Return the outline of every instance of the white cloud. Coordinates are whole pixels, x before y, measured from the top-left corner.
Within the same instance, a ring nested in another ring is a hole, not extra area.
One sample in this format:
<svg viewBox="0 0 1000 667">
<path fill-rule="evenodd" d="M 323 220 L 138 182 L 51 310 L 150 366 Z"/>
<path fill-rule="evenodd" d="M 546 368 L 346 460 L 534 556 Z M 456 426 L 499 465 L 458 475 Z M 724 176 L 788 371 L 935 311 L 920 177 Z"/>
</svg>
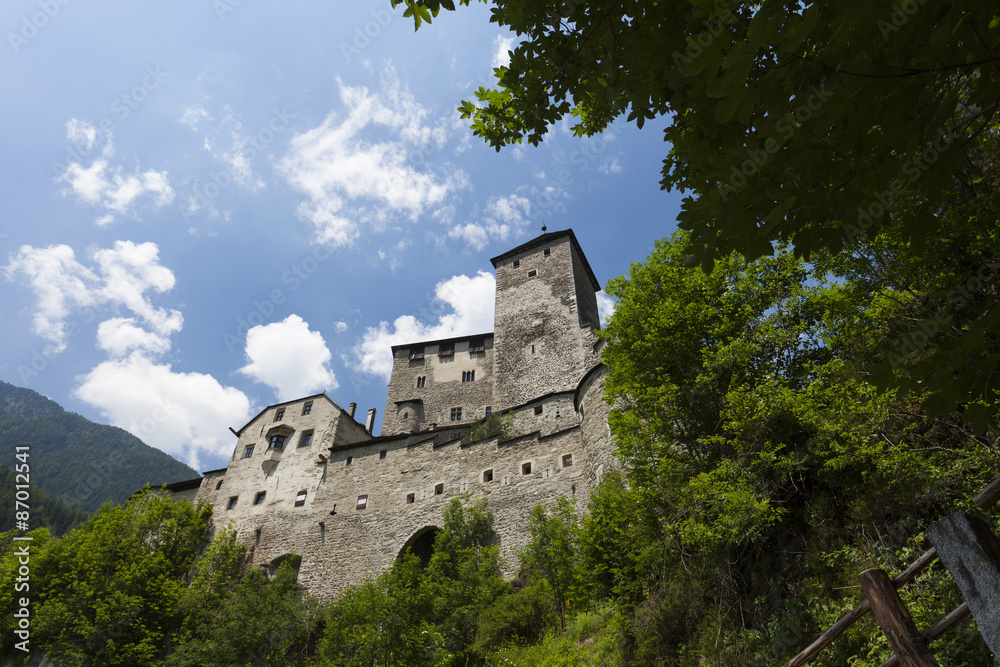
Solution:
<svg viewBox="0 0 1000 667">
<path fill-rule="evenodd" d="M 67 138 L 71 141 L 83 147 L 84 145 L 86 151 L 91 150 L 97 138 L 97 129 L 90 123 L 73 118 L 66 123 L 67 133 Z"/>
<path fill-rule="evenodd" d="M 360 225 L 384 226 L 387 221 L 403 216 L 413 220 L 429 210 L 442 206 L 450 193 L 467 186 L 467 177 L 459 170 L 445 171 L 445 164 L 433 171 L 428 155 L 439 150 L 446 139 L 446 122 L 427 122 L 430 111 L 418 104 L 391 69 L 384 73 L 380 91 L 373 92 L 363 87 L 350 87 L 338 81 L 344 112 L 327 116 L 320 126 L 294 137 L 287 155 L 278 162 L 278 170 L 294 188 L 307 196 L 297 209 L 299 217 L 314 223 L 317 242 L 338 246 L 346 245 L 358 236 Z"/>
<path fill-rule="evenodd" d="M 344 359 L 354 369 L 364 373 L 382 376 L 387 379 L 391 376 L 392 362 L 391 345 L 488 332 L 493 330 L 495 277 L 490 273 L 480 271 L 473 277 L 458 275 L 437 284 L 435 290 L 435 308 L 443 308 L 449 311 L 438 317 L 436 322 L 424 322 L 411 315 L 400 316 L 391 324 L 381 321 L 378 327 L 369 327 L 353 349 L 355 359 Z"/>
<path fill-rule="evenodd" d="M 513 44 L 514 39 L 513 35 L 506 37 L 498 35 L 494 42 L 494 52 L 492 64 L 493 68 L 505 67 L 510 65 L 510 56 L 509 52 Z"/>
<path fill-rule="evenodd" d="M 604 160 L 599 170 L 606 174 L 618 173 L 622 171 L 622 167 L 617 158 L 609 158 Z"/>
<path fill-rule="evenodd" d="M 596 293 L 600 321 L 603 323 L 614 313 L 616 302 L 602 290 Z"/>
<path fill-rule="evenodd" d="M 337 333 L 341 333 L 345 332 L 348 328 L 348 324 L 343 321 L 338 321 L 334 323 L 334 328 Z"/>
<path fill-rule="evenodd" d="M 476 250 L 482 250 L 489 242 L 507 242 L 522 235 L 528 226 L 531 207 L 529 199 L 517 194 L 494 198 L 488 202 L 481 222 L 469 222 L 452 227 L 449 231 L 449 237 L 464 240 L 467 245 Z"/>
<path fill-rule="evenodd" d="M 85 267 L 76 260 L 73 249 L 66 245 L 56 245 L 41 249 L 23 245 L 4 269 L 9 280 L 22 275 L 36 294 L 36 312 L 33 319 L 33 331 L 50 342 L 49 354 L 61 352 L 66 348 L 67 332 L 66 320 L 72 308 L 88 308 L 105 305 L 126 306 L 152 328 L 156 336 L 165 337 L 181 329 L 184 319 L 179 311 L 154 307 L 145 294 L 150 290 L 162 293 L 174 288 L 174 274 L 159 263 L 158 248 L 154 243 L 135 244 L 128 241 L 117 241 L 112 248 L 93 252 L 96 270 Z M 109 351 L 121 349 L 124 339 L 136 340 L 134 335 L 123 338 L 122 323 L 106 327 L 98 346 Z M 153 345 L 152 349 L 163 346 Z"/>
<path fill-rule="evenodd" d="M 320 390 L 335 389 L 339 386 L 334 374 L 327 366 L 332 357 L 321 334 L 310 330 L 308 323 L 294 313 L 282 321 L 266 325 L 258 325 L 248 331 L 246 339 L 246 353 L 250 363 L 239 370 L 241 374 L 272 387 L 279 401 L 284 401 L 315 393 Z"/>
<path fill-rule="evenodd" d="M 251 416 L 251 408 L 248 398 L 237 389 L 223 386 L 211 376 L 206 374 L 173 372 L 169 364 L 156 364 L 141 352 L 133 352 L 128 358 L 103 362 L 79 379 L 81 383 L 73 393 L 76 397 L 96 407 L 111 424 L 123 428 L 147 443 L 198 468 L 203 455 L 228 456 L 233 448 L 227 426 L 241 427 Z"/>
<path fill-rule="evenodd" d="M 52 343 L 45 351 L 50 354 L 59 353 L 65 350 L 68 333 L 65 321 L 72 307 L 89 307 L 98 300 L 93 288 L 99 279 L 94 273 L 76 261 L 73 249 L 66 245 L 56 245 L 45 248 L 36 248 L 25 245 L 20 248 L 16 256 L 12 256 L 10 262 L 4 269 L 7 278 L 12 279 L 22 274 L 35 293 L 37 301 L 36 311 L 33 317 L 33 332 Z"/>
<path fill-rule="evenodd" d="M 104 136 L 105 145 L 102 151 L 102 157 L 94 159 L 88 167 L 78 162 L 70 162 L 65 171 L 56 181 L 68 183 L 71 191 L 87 204 L 100 206 L 111 212 L 97 217 L 96 222 L 100 227 L 109 224 L 116 214 L 139 219 L 133 206 L 142 195 L 148 195 L 157 209 L 173 202 L 174 194 L 166 171 L 148 170 L 144 172 L 124 173 L 122 166 L 112 166 L 107 159 L 114 155 L 113 138 L 109 134 Z M 73 118 L 66 124 L 68 140 L 85 147 L 88 153 L 98 138 L 98 131 L 92 124 Z"/>
<path fill-rule="evenodd" d="M 117 317 L 103 322 L 98 326 L 97 337 L 97 345 L 115 358 L 123 357 L 133 350 L 141 350 L 152 355 L 160 355 L 170 350 L 171 342 L 169 338 L 146 330 L 136 325 L 134 318 L 123 318 Z"/>
<path fill-rule="evenodd" d="M 103 215 L 97 219 L 98 225 L 105 225 L 112 221 L 114 213 L 138 219 L 133 206 L 141 196 L 147 195 L 151 198 L 153 206 L 157 208 L 168 205 L 173 201 L 174 193 L 166 171 L 148 170 L 142 173 L 124 174 L 121 166 L 111 167 L 107 159 L 103 157 L 94 160 L 88 168 L 71 161 L 64 174 L 56 181 L 68 183 L 72 191 L 86 203 L 103 207 L 113 213 Z"/>
<path fill-rule="evenodd" d="M 211 115 L 203 107 L 187 107 L 178 122 L 189 126 L 193 131 L 197 131 L 198 125 L 203 121 L 208 121 L 212 120 Z"/>
</svg>

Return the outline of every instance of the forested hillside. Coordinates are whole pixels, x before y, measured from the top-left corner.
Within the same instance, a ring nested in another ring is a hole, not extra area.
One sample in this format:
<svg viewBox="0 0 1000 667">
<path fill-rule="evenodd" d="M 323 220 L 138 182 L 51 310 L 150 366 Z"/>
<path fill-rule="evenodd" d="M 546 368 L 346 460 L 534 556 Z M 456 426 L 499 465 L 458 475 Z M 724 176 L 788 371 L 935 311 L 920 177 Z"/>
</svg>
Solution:
<svg viewBox="0 0 1000 667">
<path fill-rule="evenodd" d="M 14 465 L 14 445 L 30 445 L 31 482 L 51 496 L 81 509 L 93 511 L 105 502 L 122 503 L 133 493 L 147 484 L 155 485 L 197 477 L 197 472 L 166 454 L 145 444 L 134 436 L 120 428 L 94 423 L 77 414 L 66 411 L 56 403 L 33 391 L 0 382 L 0 442 L 10 444 L 3 463 Z"/>
</svg>

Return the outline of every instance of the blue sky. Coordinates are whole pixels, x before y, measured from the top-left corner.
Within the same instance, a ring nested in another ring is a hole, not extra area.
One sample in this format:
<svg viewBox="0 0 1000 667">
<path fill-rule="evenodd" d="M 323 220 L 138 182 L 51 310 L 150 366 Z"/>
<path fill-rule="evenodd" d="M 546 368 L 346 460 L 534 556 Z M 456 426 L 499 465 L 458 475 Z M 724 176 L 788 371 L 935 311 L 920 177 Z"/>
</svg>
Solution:
<svg viewBox="0 0 1000 667">
<path fill-rule="evenodd" d="M 72 0 L 8 1 L 1 10 L 0 84 L 4 93 L 0 202 L 0 298 L 5 320 L 0 332 L 0 380 L 33 389 L 98 422 L 114 424 L 201 470 L 225 466 L 235 441 L 230 432 L 269 404 L 324 391 L 343 406 L 384 409 L 392 344 L 493 330 L 493 271 L 488 259 L 542 232 L 573 227 L 602 285 L 628 269 L 675 229 L 680 197 L 658 189 L 659 169 L 668 147 L 662 140 L 662 121 L 638 129 L 618 122 L 603 137 L 576 139 L 564 123 L 542 145 L 509 147 L 498 153 L 474 136 L 454 109 L 481 85 L 489 85 L 514 36 L 489 23 L 485 5 L 446 14 L 418 32 L 387 1 L 266 3 L 231 0 L 130 3 Z"/>
</svg>

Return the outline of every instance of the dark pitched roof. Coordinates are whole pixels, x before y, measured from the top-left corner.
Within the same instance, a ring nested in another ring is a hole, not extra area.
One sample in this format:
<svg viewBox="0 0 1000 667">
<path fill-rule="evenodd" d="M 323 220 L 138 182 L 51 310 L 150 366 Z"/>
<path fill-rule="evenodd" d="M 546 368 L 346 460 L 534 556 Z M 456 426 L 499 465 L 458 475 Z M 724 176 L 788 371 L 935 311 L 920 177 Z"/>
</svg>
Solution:
<svg viewBox="0 0 1000 667">
<path fill-rule="evenodd" d="M 455 342 L 468 339 L 492 337 L 494 332 L 485 332 L 487 333 L 472 334 L 439 339 L 422 341 L 418 340 L 409 343 L 393 345 L 391 349 L 394 354 L 399 348 L 409 348 L 415 346 L 423 346 L 455 341 Z"/>
<path fill-rule="evenodd" d="M 491 259 L 492 263 L 495 269 L 499 263 L 508 258 L 536 247 L 548 244 L 567 235 L 581 259 L 595 291 L 600 291 L 602 288 L 593 271 L 572 229 L 563 230 L 545 233 L 527 242 Z"/>
</svg>

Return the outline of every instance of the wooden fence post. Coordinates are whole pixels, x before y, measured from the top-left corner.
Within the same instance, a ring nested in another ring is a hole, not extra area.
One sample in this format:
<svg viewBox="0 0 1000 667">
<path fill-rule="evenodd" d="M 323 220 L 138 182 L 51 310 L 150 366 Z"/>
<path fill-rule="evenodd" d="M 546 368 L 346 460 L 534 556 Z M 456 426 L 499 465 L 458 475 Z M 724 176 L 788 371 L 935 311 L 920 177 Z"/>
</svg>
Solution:
<svg viewBox="0 0 1000 667">
<path fill-rule="evenodd" d="M 995 656 L 1000 656 L 1000 544 L 987 522 L 963 512 L 956 512 L 931 525 L 927 530 L 927 535 L 938 551 L 940 559 L 955 580 L 965 599 L 984 639 Z"/>
<path fill-rule="evenodd" d="M 876 568 L 867 570 L 859 574 L 859 580 L 865 595 L 870 603 L 873 615 L 904 667 L 940 667 L 932 655 L 886 572 L 881 569 Z"/>
</svg>

